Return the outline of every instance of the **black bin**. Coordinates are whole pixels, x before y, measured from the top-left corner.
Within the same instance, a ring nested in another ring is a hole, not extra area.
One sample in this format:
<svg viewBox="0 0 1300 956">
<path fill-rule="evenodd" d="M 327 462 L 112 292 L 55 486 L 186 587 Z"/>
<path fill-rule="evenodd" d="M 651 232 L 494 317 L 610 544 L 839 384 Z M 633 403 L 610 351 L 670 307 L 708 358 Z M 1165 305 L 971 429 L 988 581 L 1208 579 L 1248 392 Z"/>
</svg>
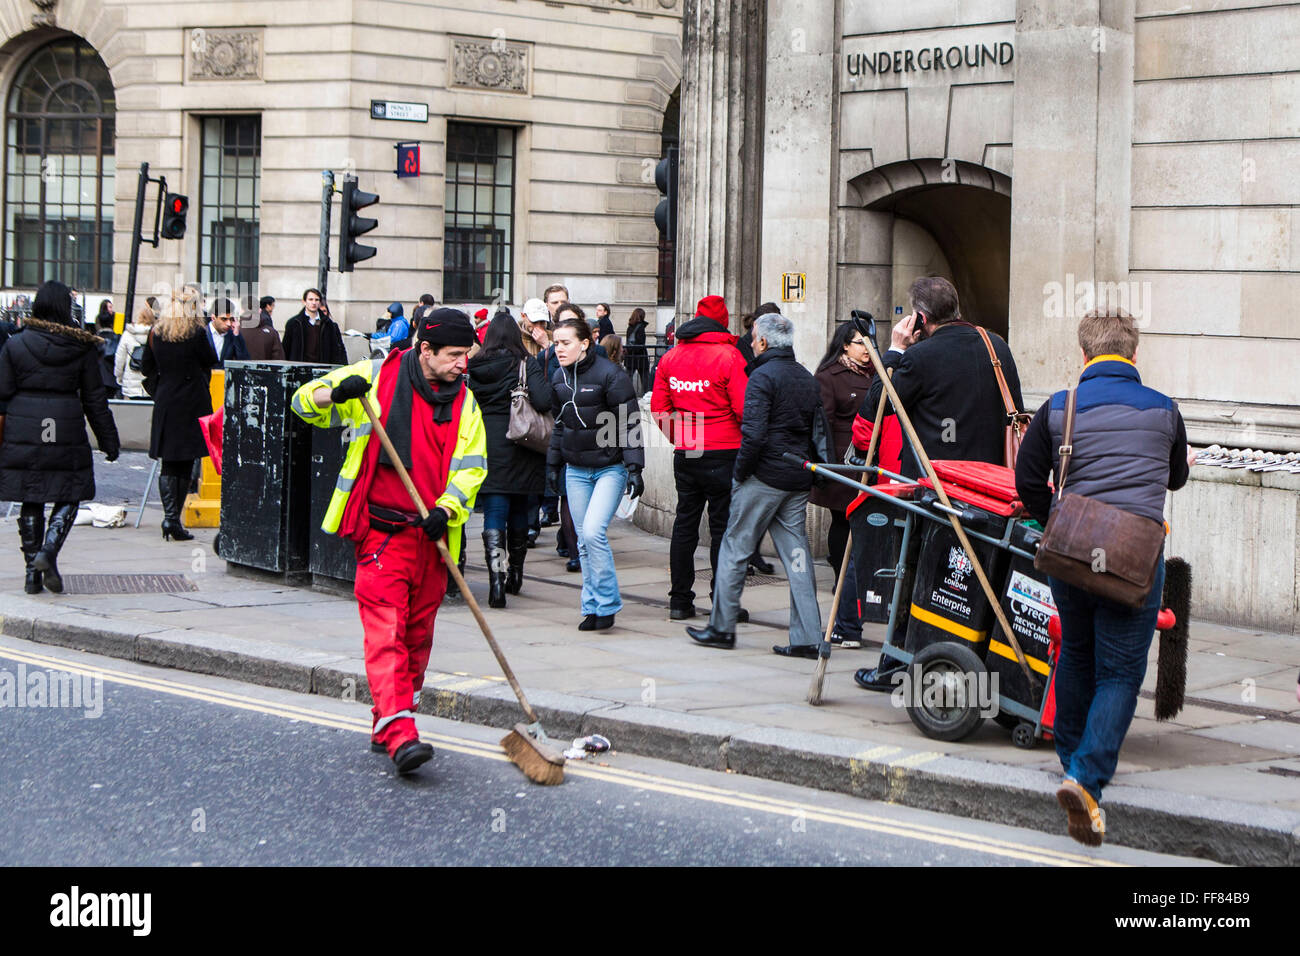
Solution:
<svg viewBox="0 0 1300 956">
<path fill-rule="evenodd" d="M 871 495 L 864 495 L 862 500 L 851 507 L 848 517 L 852 538 L 852 551 L 856 576 L 859 616 L 862 623 L 888 623 L 894 587 L 894 573 L 898 564 L 905 520 L 899 508 Z"/>
<path fill-rule="evenodd" d="M 311 451 L 311 506 L 310 510 L 309 569 L 316 583 L 354 582 L 356 570 L 355 545 L 351 540 L 323 531 L 321 525 L 336 485 L 339 472 L 346 456 L 347 444 L 344 439 L 345 430 L 342 426 L 328 429 L 313 428 Z"/>
<path fill-rule="evenodd" d="M 1048 623 L 1056 609 L 1046 575 L 1036 570 L 1032 560 L 1012 554 L 999 593 L 1001 606 L 1032 670 L 1045 686 L 1050 669 Z M 1039 703 L 1031 699 L 1027 680 L 1001 627 L 995 620 L 985 660 L 989 673 L 998 675 L 998 693 L 1031 708 Z M 1035 553 L 1043 532 L 1025 522 L 1017 522 L 1011 532 L 1010 544 L 1030 553 Z"/>
<path fill-rule="evenodd" d="M 221 514 L 221 557 L 230 564 L 287 575 L 307 573 L 311 487 L 311 427 L 290 410 L 290 401 L 295 390 L 333 367 L 276 361 L 256 362 L 229 361 L 225 367 L 225 404 Z"/>
<path fill-rule="evenodd" d="M 985 656 L 993 612 L 968 556 L 950 523 L 926 522 L 916 570 L 905 649 L 913 654 L 934 643 L 955 641 L 966 646 L 980 657 Z M 972 518 L 963 525 L 999 539 L 1005 532 L 1008 519 L 987 511 L 953 501 Z M 971 542 L 990 581 L 998 582 L 1004 553 L 996 546 L 971 538 Z M 926 491 L 921 503 L 933 502 L 934 492 Z"/>
</svg>

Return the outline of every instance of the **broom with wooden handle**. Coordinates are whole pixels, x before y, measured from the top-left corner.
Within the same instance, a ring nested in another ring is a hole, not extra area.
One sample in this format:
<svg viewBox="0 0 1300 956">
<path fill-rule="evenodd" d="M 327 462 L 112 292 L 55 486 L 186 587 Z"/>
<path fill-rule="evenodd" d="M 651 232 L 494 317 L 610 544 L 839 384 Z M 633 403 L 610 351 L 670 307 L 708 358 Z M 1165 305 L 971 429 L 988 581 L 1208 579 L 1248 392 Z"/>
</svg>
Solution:
<svg viewBox="0 0 1300 956">
<path fill-rule="evenodd" d="M 851 530 L 846 540 L 845 549 L 823 641 L 819 648 L 819 654 L 817 664 L 809 686 L 807 701 L 810 705 L 819 706 L 822 702 L 823 686 L 831 650 L 831 638 L 842 596 L 843 587 L 853 542 Z M 882 392 L 865 461 L 870 464 L 878 445 L 888 396 Z"/>
<path fill-rule="evenodd" d="M 517 697 L 530 723 L 526 725 L 519 723 L 500 742 L 508 757 L 533 782 L 545 785 L 562 784 L 565 757 L 548 744 L 548 738 L 491 631 L 483 614 L 455 562 L 451 560 L 446 544 L 440 538 L 436 544 L 444 564 L 462 593 L 506 678 Z M 384 449 L 422 519 L 427 517 L 429 512 L 393 446 L 368 395 L 362 394 L 360 401 Z"/>
<path fill-rule="evenodd" d="M 1000 601 L 987 576 L 981 562 L 960 521 L 954 514 L 949 513 L 947 518 L 971 562 L 979 582 L 1028 682 L 1028 686 L 1036 691 L 1041 689 L 1042 683 L 1032 672 L 1021 647 L 1004 614 Z M 952 509 L 952 504 L 926 452 L 921 443 L 884 367 L 874 342 L 869 336 L 864 336 L 872 363 L 895 410 L 896 415 L 904 429 L 913 450 L 931 482 L 941 504 L 948 509 Z"/>
</svg>

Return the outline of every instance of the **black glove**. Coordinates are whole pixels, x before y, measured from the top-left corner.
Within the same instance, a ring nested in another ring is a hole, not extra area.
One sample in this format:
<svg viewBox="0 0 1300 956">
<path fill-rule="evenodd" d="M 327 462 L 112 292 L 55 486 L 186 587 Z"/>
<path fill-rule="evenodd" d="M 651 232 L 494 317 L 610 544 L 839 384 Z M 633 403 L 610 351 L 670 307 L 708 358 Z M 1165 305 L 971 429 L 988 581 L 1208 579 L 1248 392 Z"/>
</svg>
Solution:
<svg viewBox="0 0 1300 956">
<path fill-rule="evenodd" d="M 331 390 L 331 401 L 336 404 L 348 400 L 358 398 L 367 393 L 372 385 L 366 379 L 359 375 L 350 375 Z"/>
<path fill-rule="evenodd" d="M 857 467 L 865 466 L 866 462 L 865 453 L 858 449 L 854 444 L 850 443 L 843 460 L 844 464 Z"/>
<path fill-rule="evenodd" d="M 421 528 L 431 540 L 437 541 L 445 536 L 447 531 L 449 518 L 447 512 L 440 507 L 434 507 L 420 523 Z"/>
<path fill-rule="evenodd" d="M 564 488 L 561 480 L 563 465 L 549 465 L 546 470 L 544 489 L 544 493 L 548 496 L 562 497 L 564 493 Z"/>
<path fill-rule="evenodd" d="M 117 450 L 112 450 L 114 451 L 105 452 L 105 460 L 110 463 L 115 462 L 119 457 L 120 452 Z"/>
<path fill-rule="evenodd" d="M 626 493 L 633 499 L 639 498 L 644 492 L 645 488 L 644 480 L 641 473 L 641 466 L 637 465 L 627 465 L 628 476 L 626 488 Z"/>
</svg>

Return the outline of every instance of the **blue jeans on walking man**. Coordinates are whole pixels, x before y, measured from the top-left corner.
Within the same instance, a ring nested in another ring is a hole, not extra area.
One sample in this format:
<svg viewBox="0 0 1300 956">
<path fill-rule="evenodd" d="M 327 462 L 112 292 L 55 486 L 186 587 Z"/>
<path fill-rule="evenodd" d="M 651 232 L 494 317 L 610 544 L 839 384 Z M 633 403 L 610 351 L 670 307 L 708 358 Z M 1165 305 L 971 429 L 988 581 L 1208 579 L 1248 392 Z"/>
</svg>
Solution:
<svg viewBox="0 0 1300 956">
<path fill-rule="evenodd" d="M 1107 601 L 1054 578 L 1049 579 L 1061 622 L 1062 635 L 1060 659 L 1054 676 L 1057 710 L 1054 730 L 1057 752 L 1066 775 L 1077 781 L 1096 801 L 1114 774 L 1123 740 L 1132 721 L 1163 596 L 1164 563 L 1161 555 L 1150 594 L 1142 609 L 1133 610 Z"/>
<path fill-rule="evenodd" d="M 626 489 L 628 473 L 622 463 L 595 469 L 568 464 L 566 468 L 566 495 L 577 533 L 583 580 L 581 613 L 585 615 L 612 616 L 623 609 L 612 552 L 606 532 Z"/>
</svg>

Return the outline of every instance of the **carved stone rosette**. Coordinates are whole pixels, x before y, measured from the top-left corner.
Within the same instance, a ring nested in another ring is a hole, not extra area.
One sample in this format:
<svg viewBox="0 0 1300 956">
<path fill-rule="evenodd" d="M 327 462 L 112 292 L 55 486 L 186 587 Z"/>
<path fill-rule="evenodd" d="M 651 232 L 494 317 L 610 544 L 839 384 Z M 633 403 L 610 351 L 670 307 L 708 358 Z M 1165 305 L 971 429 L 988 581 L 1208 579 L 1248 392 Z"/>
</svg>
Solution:
<svg viewBox="0 0 1300 956">
<path fill-rule="evenodd" d="M 531 66 L 530 45 L 501 39 L 450 37 L 451 47 L 449 87 L 528 95 L 530 89 L 530 72 Z"/>
<path fill-rule="evenodd" d="M 192 81 L 207 81 L 256 80 L 262 78 L 263 31 L 258 29 L 195 28 L 189 31 L 187 53 L 188 79 Z"/>
</svg>

